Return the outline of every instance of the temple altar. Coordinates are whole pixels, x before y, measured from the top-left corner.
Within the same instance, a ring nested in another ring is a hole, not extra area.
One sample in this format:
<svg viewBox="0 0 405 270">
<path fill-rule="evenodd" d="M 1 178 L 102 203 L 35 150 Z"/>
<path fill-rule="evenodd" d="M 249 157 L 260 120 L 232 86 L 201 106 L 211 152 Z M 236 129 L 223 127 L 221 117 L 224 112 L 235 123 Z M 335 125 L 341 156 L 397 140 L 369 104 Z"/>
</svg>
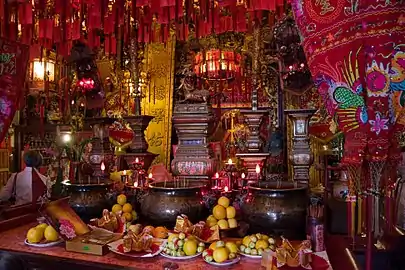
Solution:
<svg viewBox="0 0 405 270">
<path fill-rule="evenodd" d="M 282 270 L 287 269 L 341 270 L 360 269 L 397 269 L 395 253 L 400 248 L 403 231 L 403 174 L 402 149 L 405 144 L 404 127 L 404 5 L 400 0 L 379 4 L 350 3 L 334 0 L 314 4 L 307 0 L 248 0 L 226 1 L 207 0 L 69 1 L 56 0 L 16 1 L 0 0 L 0 227 L 0 259 L 10 257 L 16 270 L 18 262 L 28 263 L 30 270 L 79 267 L 86 269 L 209 269 L 213 268 Z"/>
</svg>

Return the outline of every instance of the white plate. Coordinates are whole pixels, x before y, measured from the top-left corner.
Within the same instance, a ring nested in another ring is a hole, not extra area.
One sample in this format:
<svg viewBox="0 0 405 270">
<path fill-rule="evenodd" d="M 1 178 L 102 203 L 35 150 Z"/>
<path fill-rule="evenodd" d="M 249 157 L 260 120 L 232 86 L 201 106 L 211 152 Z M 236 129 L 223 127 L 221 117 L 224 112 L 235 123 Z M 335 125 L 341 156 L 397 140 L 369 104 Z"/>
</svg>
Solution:
<svg viewBox="0 0 405 270">
<path fill-rule="evenodd" d="M 199 256 L 203 253 L 201 252 L 194 255 L 188 256 L 182 256 L 176 257 L 178 256 L 172 256 L 165 253 L 166 252 L 161 252 L 160 255 L 166 258 L 172 259 L 175 260 L 185 260 L 194 258 Z"/>
<path fill-rule="evenodd" d="M 141 257 L 144 258 L 148 258 L 153 257 L 157 255 L 163 251 L 166 241 L 164 240 L 163 239 L 157 251 L 153 253 L 149 252 L 141 252 L 137 253 L 135 252 L 125 253 L 118 250 L 118 247 L 123 244 L 123 239 L 120 239 L 118 240 L 108 244 L 109 250 L 117 254 L 129 257 L 137 258 Z M 158 242 L 157 239 L 156 242 Z"/>
<path fill-rule="evenodd" d="M 62 239 L 57 240 L 57 241 L 45 243 L 29 243 L 26 238 L 24 241 L 24 245 L 25 244 L 29 246 L 43 248 L 55 246 L 65 241 Z"/>
<path fill-rule="evenodd" d="M 249 258 L 256 259 L 262 259 L 262 256 L 260 255 L 256 255 L 246 254 L 241 252 L 237 252 L 241 255 Z"/>
<path fill-rule="evenodd" d="M 206 261 L 204 258 L 203 258 L 205 262 L 211 265 L 223 267 L 221 266 L 228 266 L 238 263 L 240 260 L 240 256 L 237 256 L 236 258 L 232 260 L 228 260 L 222 263 L 218 263 L 213 261 L 211 262 Z"/>
</svg>

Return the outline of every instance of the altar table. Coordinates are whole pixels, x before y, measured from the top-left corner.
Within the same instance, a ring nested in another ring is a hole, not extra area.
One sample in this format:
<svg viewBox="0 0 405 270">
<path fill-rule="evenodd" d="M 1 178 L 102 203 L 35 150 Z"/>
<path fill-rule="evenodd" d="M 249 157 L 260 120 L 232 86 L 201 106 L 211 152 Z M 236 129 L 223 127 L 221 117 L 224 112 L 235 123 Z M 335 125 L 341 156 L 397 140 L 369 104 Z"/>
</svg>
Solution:
<svg viewBox="0 0 405 270">
<path fill-rule="evenodd" d="M 153 258 L 138 259 L 117 255 L 111 252 L 104 256 L 97 256 L 65 251 L 64 245 L 45 248 L 37 248 L 28 246 L 23 243 L 27 232 L 32 227 L 36 224 L 26 224 L 0 233 L 1 237 L 0 246 L 0 252 L 8 252 L 20 256 L 32 266 L 42 270 L 94 270 L 98 269 L 103 270 L 123 269 L 128 270 L 162 270 L 165 263 L 170 262 L 174 262 L 179 266 L 178 270 L 205 270 L 214 269 L 257 270 L 261 269 L 261 261 L 242 257 L 240 262 L 230 267 L 214 267 L 206 263 L 199 257 L 194 259 L 183 261 L 176 261 L 157 256 Z M 350 270 L 348 269 L 343 269 L 333 268 L 333 270 Z"/>
</svg>

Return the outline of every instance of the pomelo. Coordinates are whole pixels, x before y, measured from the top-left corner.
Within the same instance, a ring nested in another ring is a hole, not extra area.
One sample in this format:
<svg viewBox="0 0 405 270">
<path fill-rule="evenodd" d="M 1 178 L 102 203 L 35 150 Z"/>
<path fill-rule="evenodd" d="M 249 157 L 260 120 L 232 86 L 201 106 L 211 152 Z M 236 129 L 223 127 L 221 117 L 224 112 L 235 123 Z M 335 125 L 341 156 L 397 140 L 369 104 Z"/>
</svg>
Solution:
<svg viewBox="0 0 405 270">
<path fill-rule="evenodd" d="M 213 209 L 213 216 L 218 220 L 225 219 L 226 217 L 226 209 L 221 205 L 216 205 Z"/>
</svg>

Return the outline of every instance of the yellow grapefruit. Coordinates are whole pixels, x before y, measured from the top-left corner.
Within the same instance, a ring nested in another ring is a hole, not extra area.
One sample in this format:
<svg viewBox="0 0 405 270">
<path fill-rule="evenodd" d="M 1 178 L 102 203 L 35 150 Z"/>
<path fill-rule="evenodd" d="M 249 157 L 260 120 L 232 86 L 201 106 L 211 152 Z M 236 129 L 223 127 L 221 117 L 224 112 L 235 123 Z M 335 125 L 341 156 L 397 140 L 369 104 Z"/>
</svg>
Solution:
<svg viewBox="0 0 405 270">
<path fill-rule="evenodd" d="M 234 207 L 232 206 L 230 206 L 226 208 L 226 212 L 227 216 L 228 219 L 232 219 L 235 218 L 236 214 L 236 211 Z"/>
<path fill-rule="evenodd" d="M 58 240 L 59 239 L 59 235 L 57 231 L 51 226 L 47 226 L 47 227 L 44 232 L 44 236 L 47 241 L 53 242 Z"/>
<path fill-rule="evenodd" d="M 122 211 L 125 213 L 131 213 L 133 209 L 131 204 L 129 203 L 125 203 L 122 207 Z"/>
<path fill-rule="evenodd" d="M 218 199 L 218 204 L 226 208 L 229 206 L 230 202 L 230 201 L 227 197 L 223 196 Z"/>
<path fill-rule="evenodd" d="M 126 204 L 127 200 L 127 198 L 124 194 L 120 194 L 117 198 L 117 203 L 122 206 Z"/>
<path fill-rule="evenodd" d="M 218 224 L 219 228 L 223 230 L 223 229 L 227 229 L 229 228 L 228 221 L 224 219 L 222 219 L 218 221 Z"/>
<path fill-rule="evenodd" d="M 27 233 L 26 237 L 28 242 L 31 243 L 38 243 L 43 239 L 44 233 L 43 235 L 44 231 L 43 230 L 35 228 L 31 228 Z"/>
<path fill-rule="evenodd" d="M 115 204 L 112 208 L 112 212 L 115 213 L 122 211 L 122 206 L 119 204 Z"/>
<path fill-rule="evenodd" d="M 186 255 L 189 256 L 195 255 L 197 251 L 197 242 L 192 240 L 189 240 L 185 242 L 183 246 L 183 250 Z"/>
<path fill-rule="evenodd" d="M 220 247 L 220 248 L 215 249 L 213 253 L 213 258 L 215 262 L 220 263 L 221 263 L 227 260 L 229 255 L 228 249 L 224 247 Z"/>
<path fill-rule="evenodd" d="M 219 205 L 216 205 L 213 209 L 213 216 L 218 220 L 225 219 L 226 217 L 226 210 L 223 206 Z"/>
</svg>

